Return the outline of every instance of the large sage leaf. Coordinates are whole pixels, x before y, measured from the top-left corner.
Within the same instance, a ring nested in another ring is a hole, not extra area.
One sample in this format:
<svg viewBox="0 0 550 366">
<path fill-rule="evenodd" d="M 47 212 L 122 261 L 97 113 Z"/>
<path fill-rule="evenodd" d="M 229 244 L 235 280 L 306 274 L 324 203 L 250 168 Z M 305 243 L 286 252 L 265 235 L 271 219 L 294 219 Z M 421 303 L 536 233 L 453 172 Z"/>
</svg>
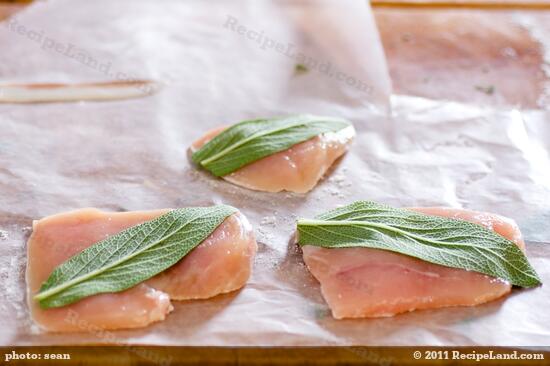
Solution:
<svg viewBox="0 0 550 366">
<path fill-rule="evenodd" d="M 359 201 L 347 206 L 333 210 L 318 216 L 313 220 L 302 219 L 298 221 L 299 244 L 333 248 L 363 247 L 387 250 L 403 254 L 436 264 L 478 272 L 505 280 L 517 286 L 532 287 L 539 285 L 541 281 L 524 254 L 513 242 L 482 226 L 461 220 L 427 215 L 405 209 L 398 209 L 373 202 Z"/>
<path fill-rule="evenodd" d="M 320 134 L 331 132 L 336 132 L 351 126 L 351 123 L 345 120 L 331 117 L 321 117 L 309 115 L 298 115 L 284 118 L 262 119 L 240 122 L 223 131 L 192 154 L 192 161 L 201 166 L 217 176 L 224 176 L 233 172 L 246 165 L 270 155 L 285 150 Z"/>
<path fill-rule="evenodd" d="M 101 293 L 122 291 L 150 278 L 175 264 L 208 237 L 227 217 L 236 212 L 235 208 L 223 205 L 218 206 L 186 208 L 173 210 L 153 220 L 134 226 L 95 244 L 94 244 L 55 268 L 34 299 L 39 301 L 41 308 L 59 307 L 73 303 L 85 297 Z"/>
</svg>

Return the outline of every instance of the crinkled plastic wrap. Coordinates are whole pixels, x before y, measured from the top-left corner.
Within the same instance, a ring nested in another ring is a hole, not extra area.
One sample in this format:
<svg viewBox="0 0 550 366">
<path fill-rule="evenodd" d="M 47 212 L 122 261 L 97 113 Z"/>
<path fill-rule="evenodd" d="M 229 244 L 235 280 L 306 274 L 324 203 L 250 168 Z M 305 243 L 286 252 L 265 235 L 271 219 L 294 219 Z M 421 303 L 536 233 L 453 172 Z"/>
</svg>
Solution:
<svg viewBox="0 0 550 366">
<path fill-rule="evenodd" d="M 0 105 L 0 243 L 1 309 L 0 343 L 4 345 L 62 345 L 107 343 L 198 346 L 465 345 L 543 346 L 550 338 L 550 317 L 548 313 L 550 273 L 550 115 L 544 111 L 499 110 L 411 97 L 393 97 L 391 117 L 387 113 L 390 85 L 382 50 L 368 5 L 359 1 L 163 1 L 111 1 L 59 0 L 33 5 L 14 18 L 28 33 L 13 31 L 8 24 L 0 30 L 0 76 L 3 81 L 79 82 L 128 75 L 162 81 L 165 88 L 154 96 L 126 101 L 19 105 Z M 239 207 L 255 227 L 259 245 L 253 276 L 243 290 L 202 301 L 174 302 L 175 309 L 166 320 L 140 330 L 105 332 L 85 328 L 78 334 L 43 333 L 31 322 L 26 305 L 25 282 L 26 243 L 33 219 L 86 206 L 115 211 L 205 205 L 221 202 Z M 531 290 L 517 290 L 503 299 L 475 307 L 420 311 L 383 319 L 333 320 L 315 279 L 307 272 L 293 238 L 296 217 L 311 217 L 322 211 L 360 199 L 374 200 L 398 206 L 442 205 L 494 212 L 516 219 L 525 235 L 529 259 L 547 284 Z M 307 195 L 284 193 L 271 194 L 244 190 L 192 168 L 185 153 L 190 143 L 211 127 L 253 117 L 304 112 L 342 116 L 353 121 L 359 134 L 350 151 L 318 186 Z M 93 67 L 57 50 L 72 45 L 97 61 Z M 41 42 L 29 36 L 30 29 L 43 36 Z M 262 35 L 276 44 L 264 46 Z M 304 55 L 285 54 L 285 47 Z"/>
</svg>

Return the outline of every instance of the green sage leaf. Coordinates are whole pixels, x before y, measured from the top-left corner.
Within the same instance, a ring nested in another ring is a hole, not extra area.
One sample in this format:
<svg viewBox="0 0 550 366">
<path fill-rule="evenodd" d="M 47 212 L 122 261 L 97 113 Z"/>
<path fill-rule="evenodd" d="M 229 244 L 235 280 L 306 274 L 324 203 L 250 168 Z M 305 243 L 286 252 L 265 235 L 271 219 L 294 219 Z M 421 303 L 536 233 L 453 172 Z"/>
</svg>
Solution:
<svg viewBox="0 0 550 366">
<path fill-rule="evenodd" d="M 328 117 L 321 117 L 309 115 L 298 115 L 282 118 L 262 119 L 240 122 L 223 131 L 192 154 L 192 159 L 194 163 L 201 166 L 216 176 L 224 176 L 231 173 L 248 164 L 278 152 L 286 150 L 299 143 L 303 142 L 323 133 L 336 132 L 353 125 L 349 122 L 343 119 Z"/>
<path fill-rule="evenodd" d="M 508 281 L 512 284 L 523 287 L 534 287 L 542 283 L 522 251 L 511 241 L 480 225 L 461 220 L 427 215 L 405 209 L 398 209 L 373 202 L 359 201 L 347 206 L 333 210 L 318 216 L 314 220 L 300 219 L 297 225 L 300 245 L 311 245 L 329 248 L 366 247 L 391 251 L 414 257 L 431 263 L 478 272 Z"/>
<path fill-rule="evenodd" d="M 203 241 L 229 216 L 237 211 L 234 207 L 222 205 L 209 207 L 199 207 L 175 209 L 155 219 L 132 227 L 92 245 L 55 268 L 49 277 L 43 284 L 34 299 L 39 301 L 41 308 L 59 307 L 73 303 L 85 297 L 97 294 L 124 291 L 150 278 L 175 264 Z"/>
</svg>

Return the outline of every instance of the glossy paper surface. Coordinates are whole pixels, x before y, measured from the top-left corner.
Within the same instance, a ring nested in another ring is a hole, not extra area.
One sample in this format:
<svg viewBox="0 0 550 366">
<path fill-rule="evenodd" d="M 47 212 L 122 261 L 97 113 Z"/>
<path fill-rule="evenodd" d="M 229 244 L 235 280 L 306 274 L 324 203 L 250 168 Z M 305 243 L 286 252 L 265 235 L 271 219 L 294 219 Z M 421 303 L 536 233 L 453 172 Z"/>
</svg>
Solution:
<svg viewBox="0 0 550 366">
<path fill-rule="evenodd" d="M 109 343 L 211 346 L 383 345 L 477 345 L 542 346 L 550 336 L 550 317 L 546 312 L 550 297 L 550 140 L 550 114 L 543 110 L 521 111 L 506 107 L 497 109 L 407 96 L 392 96 L 392 115 L 387 115 L 391 87 L 382 49 L 369 7 L 360 1 L 166 1 L 161 7 L 155 1 L 88 1 L 58 0 L 32 5 L 0 28 L 0 77 L 3 82 L 87 82 L 132 77 L 162 81 L 165 87 L 153 96 L 125 101 L 0 106 L 0 236 L 1 316 L 0 343 L 4 345 L 33 345 Z M 259 250 L 251 280 L 243 290 L 204 301 L 174 302 L 175 308 L 166 321 L 139 330 L 102 333 L 85 328 L 80 334 L 42 333 L 29 318 L 25 288 L 26 245 L 33 219 L 86 206 L 115 211 L 203 205 L 223 202 L 239 208 L 256 228 Z M 359 199 L 374 200 L 397 206 L 451 206 L 498 213 L 517 220 L 526 237 L 528 257 L 546 285 L 530 290 L 515 290 L 507 298 L 477 307 L 420 311 L 391 318 L 364 320 L 333 320 L 316 282 L 305 267 L 293 237 L 296 217 L 307 217 Z M 191 166 L 187 156 L 187 147 L 211 127 L 260 116 L 282 115 L 300 112 L 340 116 L 354 122 L 358 135 L 349 152 L 317 187 L 307 195 L 254 192 L 231 185 Z M 93 59 L 84 65 L 68 48 L 81 50 Z M 256 40 L 262 35 L 275 42 L 264 45 Z M 295 66 L 309 63 L 308 72 Z M 44 35 L 37 41 L 30 31 Z"/>
</svg>

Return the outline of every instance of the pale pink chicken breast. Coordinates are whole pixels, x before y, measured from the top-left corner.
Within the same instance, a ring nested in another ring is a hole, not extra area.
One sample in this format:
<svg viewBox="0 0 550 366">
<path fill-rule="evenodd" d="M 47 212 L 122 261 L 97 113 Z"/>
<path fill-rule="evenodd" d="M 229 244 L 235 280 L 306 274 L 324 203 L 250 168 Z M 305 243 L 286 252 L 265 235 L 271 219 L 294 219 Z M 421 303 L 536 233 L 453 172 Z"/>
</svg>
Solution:
<svg viewBox="0 0 550 366">
<path fill-rule="evenodd" d="M 325 133 L 298 144 L 288 149 L 263 158 L 243 167 L 236 171 L 222 178 L 232 183 L 249 189 L 270 192 L 279 192 L 284 190 L 293 192 L 302 193 L 310 191 L 323 176 L 334 162 L 346 152 L 355 135 L 355 129 L 351 126 L 335 133 Z M 196 151 L 221 132 L 228 127 L 219 127 L 208 132 L 191 146 L 191 151 Z"/>
<path fill-rule="evenodd" d="M 302 247 L 304 261 L 311 272 L 321 284 L 321 291 L 335 318 L 385 317 L 420 309 L 429 309 L 452 306 L 473 306 L 499 298 L 511 291 L 511 286 L 508 282 L 478 273 L 434 264 L 401 254 L 383 250 L 366 248 L 346 248 L 330 249 L 307 245 Z M 430 215 L 455 218 L 483 225 L 514 242 L 523 250 L 524 246 L 520 231 L 514 221 L 494 214 L 447 208 L 411 208 L 415 210 Z"/>
<path fill-rule="evenodd" d="M 240 288 L 245 284 L 250 273 L 256 245 L 252 230 L 245 217 L 239 213 L 230 216 L 202 243 L 179 262 L 162 274 L 123 292 L 90 296 L 75 303 L 60 308 L 41 309 L 38 303 L 32 299 L 54 268 L 72 256 L 93 244 L 125 229 L 153 219 L 167 212 L 168 210 L 110 213 L 94 209 L 83 209 L 76 211 L 54 215 L 37 221 L 33 224 L 33 232 L 28 243 L 28 259 L 27 272 L 28 296 L 32 317 L 38 325 L 49 331 L 67 332 L 72 331 L 94 331 L 98 329 L 114 329 L 143 327 L 151 323 L 163 320 L 172 309 L 170 298 L 179 299 L 205 298 Z M 196 264 L 202 268 L 195 268 Z"/>
<path fill-rule="evenodd" d="M 175 300 L 204 299 L 236 290 L 244 286 L 251 274 L 253 261 L 257 250 L 257 245 L 252 227 L 246 218 L 242 214 L 238 213 L 229 217 L 204 241 L 180 262 L 146 282 L 150 286 L 169 294 L 170 298 Z"/>
<path fill-rule="evenodd" d="M 532 13 L 520 22 L 515 13 L 500 10 L 458 9 L 386 8 L 376 8 L 375 14 L 390 71 L 394 93 L 419 96 L 439 100 L 450 100 L 487 106 L 519 106 L 525 108 L 535 108 L 543 106 L 549 79 L 545 71 L 545 47 L 535 33 L 547 34 L 540 27 L 526 26 L 533 23 L 547 23 L 546 15 Z M 493 0 L 500 4 L 507 0 Z M 470 0 L 460 0 L 466 3 Z"/>
</svg>

